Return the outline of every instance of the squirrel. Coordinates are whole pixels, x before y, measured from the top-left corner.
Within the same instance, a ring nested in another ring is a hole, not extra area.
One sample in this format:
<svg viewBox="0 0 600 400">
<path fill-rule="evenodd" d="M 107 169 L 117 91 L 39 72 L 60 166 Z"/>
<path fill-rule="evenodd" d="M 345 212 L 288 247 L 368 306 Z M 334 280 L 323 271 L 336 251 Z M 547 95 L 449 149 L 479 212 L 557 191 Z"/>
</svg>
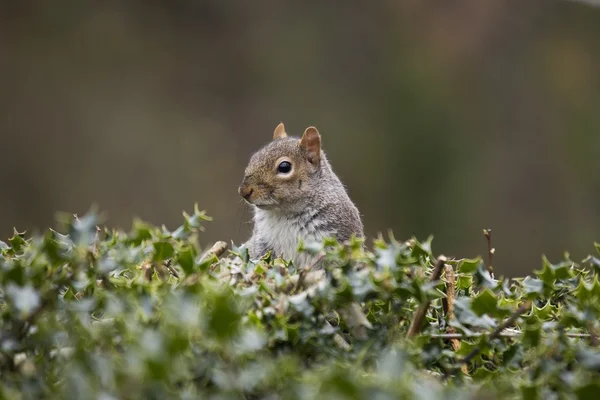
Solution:
<svg viewBox="0 0 600 400">
<path fill-rule="evenodd" d="M 321 137 L 317 129 L 312 126 L 306 129 L 301 138 L 288 137 L 282 122 L 274 130 L 272 141 L 252 155 L 245 171 L 243 180 L 238 189 L 239 194 L 254 210 L 254 225 L 251 237 L 244 245 L 248 250 L 251 259 L 260 258 L 270 251 L 273 256 L 292 262 L 298 268 L 312 267 L 319 268 L 319 259 L 315 256 L 304 252 L 298 253 L 299 239 L 306 243 L 313 242 L 320 242 L 327 237 L 332 237 L 343 243 L 353 237 L 364 238 L 362 221 L 358 210 L 349 197 L 343 185 L 332 169 L 321 147 Z"/>
</svg>

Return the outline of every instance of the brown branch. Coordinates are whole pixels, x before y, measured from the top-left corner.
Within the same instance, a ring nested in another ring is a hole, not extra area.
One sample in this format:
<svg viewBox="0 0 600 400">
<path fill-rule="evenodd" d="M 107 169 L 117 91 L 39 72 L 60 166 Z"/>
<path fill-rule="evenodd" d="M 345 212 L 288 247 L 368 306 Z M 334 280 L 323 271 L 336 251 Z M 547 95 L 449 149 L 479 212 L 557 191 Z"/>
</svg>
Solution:
<svg viewBox="0 0 600 400">
<path fill-rule="evenodd" d="M 476 338 L 480 337 L 485 336 L 485 333 L 462 334 L 460 333 L 443 333 L 441 334 L 424 334 L 424 336 L 437 339 L 463 339 Z M 495 338 L 513 338 L 521 336 L 522 332 L 503 332 L 496 335 Z M 590 338 L 592 335 L 588 333 L 565 333 L 565 336 L 571 338 Z"/>
<path fill-rule="evenodd" d="M 141 266 L 141 270 L 142 270 L 144 274 L 144 278 L 148 281 L 152 281 L 152 277 L 154 272 L 154 268 L 151 262 L 146 262 Z"/>
<path fill-rule="evenodd" d="M 487 268 L 492 278 L 493 280 L 494 278 L 493 265 L 493 257 L 495 252 L 495 248 L 492 247 L 492 240 L 491 229 L 485 229 L 484 228 L 483 233 L 487 241 L 488 253 L 488 263 Z"/>
<path fill-rule="evenodd" d="M 445 316 L 447 322 L 454 317 L 454 313 L 455 287 L 455 279 L 454 270 L 451 265 L 445 265 L 444 269 L 446 281 L 446 297 L 442 299 L 442 303 Z"/>
<path fill-rule="evenodd" d="M 525 312 L 531 308 L 531 301 L 526 301 L 506 320 L 495 329 L 489 336 L 489 340 L 492 340 L 502 336 L 502 332 L 508 327 L 514 324 L 519 317 Z M 476 347 L 469 353 L 465 356 L 461 362 L 461 368 L 462 370 L 462 365 L 466 365 L 481 351 L 479 347 Z M 454 370 L 447 370 L 444 375 L 444 379 L 447 379 Z"/>
<path fill-rule="evenodd" d="M 172 265 L 172 259 L 167 259 L 163 264 L 175 278 L 179 279 L 179 275 L 178 273 Z"/>
<path fill-rule="evenodd" d="M 222 241 L 218 241 L 213 244 L 213 245 L 201 258 L 200 262 L 202 263 L 203 262 L 214 256 L 218 258 L 219 257 L 225 252 L 228 246 L 226 242 Z M 212 265 L 210 269 L 211 273 L 216 267 L 216 265 Z"/>
<path fill-rule="evenodd" d="M 456 329 L 449 325 L 452 318 L 454 318 L 455 285 L 454 268 L 450 265 L 445 265 L 444 269 L 446 281 L 446 297 L 442 299 L 442 303 L 447 325 L 446 330 L 448 334 L 456 334 Z M 460 346 L 460 339 L 452 337 L 454 338 L 448 338 L 452 347 L 455 352 L 459 350 Z M 464 363 L 461 367 L 461 369 L 464 374 L 468 374 L 468 368 Z"/>
<path fill-rule="evenodd" d="M 410 338 L 415 336 L 420 333 L 430 301 L 428 300 L 419 305 L 419 306 L 415 312 L 413 319 L 407 333 L 407 337 Z M 447 260 L 446 256 L 440 255 L 438 258 L 431 276 L 429 281 L 433 282 L 439 280 L 441 276 L 442 270 Z"/>
<path fill-rule="evenodd" d="M 333 340 L 336 345 L 337 346 L 341 349 L 345 351 L 350 351 L 352 347 L 351 346 L 340 334 L 336 333 L 333 336 Z M 331 328 L 332 328 L 332 326 L 330 322 L 326 320 L 325 321 L 326 325 Z"/>
<path fill-rule="evenodd" d="M 527 301 L 522 305 L 506 320 L 492 332 L 489 336 L 489 340 L 492 340 L 496 338 L 501 334 L 503 330 L 510 326 L 514 324 L 519 317 L 525 312 L 530 309 L 531 305 L 531 301 Z M 480 348 L 474 348 L 462 361 L 462 363 L 466 364 L 474 357 L 480 352 Z"/>
<path fill-rule="evenodd" d="M 298 279 L 295 286 L 291 292 L 292 293 L 294 293 L 300 290 L 303 286 L 305 281 L 308 274 L 320 261 L 324 259 L 324 254 L 320 254 L 315 260 L 312 264 L 306 267 L 301 270 L 298 276 Z"/>
<path fill-rule="evenodd" d="M 592 322 L 589 322 L 588 325 L 589 339 L 590 337 L 590 343 L 593 347 L 597 347 L 599 343 L 598 336 Z"/>
<path fill-rule="evenodd" d="M 228 246 L 226 242 L 222 241 L 218 241 L 202 256 L 202 261 L 207 259 L 213 256 L 219 257 L 226 251 Z"/>
</svg>

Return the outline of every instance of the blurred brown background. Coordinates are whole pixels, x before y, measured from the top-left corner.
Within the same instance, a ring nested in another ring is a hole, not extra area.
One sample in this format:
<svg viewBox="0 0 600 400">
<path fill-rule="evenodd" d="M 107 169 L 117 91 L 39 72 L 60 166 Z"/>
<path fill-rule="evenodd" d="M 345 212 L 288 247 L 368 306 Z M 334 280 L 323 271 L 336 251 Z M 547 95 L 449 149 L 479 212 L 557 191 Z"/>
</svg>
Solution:
<svg viewBox="0 0 600 400">
<path fill-rule="evenodd" d="M 94 203 L 108 214 L 107 224 L 129 229 L 133 215 L 174 229 L 196 200 L 215 220 L 207 225 L 204 243 L 220 239 L 241 243 L 251 230 L 249 210 L 243 210 L 236 189 L 250 154 L 268 141 L 276 124 L 283 120 L 289 132 L 298 135 L 310 124 L 318 126 L 331 162 L 363 214 L 367 232 L 372 236 L 391 228 L 398 238 L 435 236 L 434 251 L 456 256 L 473 256 L 487 251 L 481 228 L 492 228 L 498 272 L 511 275 L 524 274 L 539 266 L 541 252 L 556 260 L 567 249 L 578 260 L 593 250 L 593 240 L 600 240 L 600 8 L 572 1 L 384 1 L 380 2 L 206 1 L 0 1 L 0 238 L 9 237 L 13 229 L 44 229 L 53 224 L 56 210 L 83 213 Z"/>
</svg>

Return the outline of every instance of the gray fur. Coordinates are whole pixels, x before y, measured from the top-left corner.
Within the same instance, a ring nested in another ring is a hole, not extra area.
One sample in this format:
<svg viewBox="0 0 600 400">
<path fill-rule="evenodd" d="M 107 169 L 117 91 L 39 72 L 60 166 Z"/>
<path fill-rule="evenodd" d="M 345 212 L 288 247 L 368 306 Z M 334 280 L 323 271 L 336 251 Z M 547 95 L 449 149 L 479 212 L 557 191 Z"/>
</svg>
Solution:
<svg viewBox="0 0 600 400">
<path fill-rule="evenodd" d="M 286 138 L 275 140 L 253 155 L 248 166 L 242 185 L 252 185 L 256 198 L 251 202 L 254 212 L 254 227 L 252 236 L 246 244 L 253 260 L 272 250 L 274 256 L 293 261 L 296 267 L 303 268 L 314 263 L 315 259 L 308 254 L 298 254 L 297 250 L 300 238 L 305 242 L 321 241 L 326 237 L 335 237 L 339 242 L 347 241 L 352 235 L 363 237 L 363 226 L 359 212 L 350 199 L 343 185 L 332 169 L 323 151 L 320 151 L 320 162 L 316 165 L 310 163 L 297 138 Z M 291 158 L 296 166 L 295 176 L 285 181 L 277 177 L 273 169 L 275 161 L 283 156 Z"/>
</svg>

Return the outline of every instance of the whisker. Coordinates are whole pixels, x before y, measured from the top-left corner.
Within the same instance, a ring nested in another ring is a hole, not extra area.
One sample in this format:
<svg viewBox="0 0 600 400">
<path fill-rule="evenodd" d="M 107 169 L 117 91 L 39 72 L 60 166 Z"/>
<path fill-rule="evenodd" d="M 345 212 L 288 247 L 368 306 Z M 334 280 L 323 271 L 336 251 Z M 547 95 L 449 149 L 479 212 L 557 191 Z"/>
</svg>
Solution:
<svg viewBox="0 0 600 400">
<path fill-rule="evenodd" d="M 241 206 L 239 210 L 240 211 L 240 216 L 238 230 L 236 237 L 236 241 L 241 244 L 240 240 L 240 236 L 241 228 L 245 213 L 246 209 L 246 203 L 242 198 L 241 202 Z"/>
</svg>

